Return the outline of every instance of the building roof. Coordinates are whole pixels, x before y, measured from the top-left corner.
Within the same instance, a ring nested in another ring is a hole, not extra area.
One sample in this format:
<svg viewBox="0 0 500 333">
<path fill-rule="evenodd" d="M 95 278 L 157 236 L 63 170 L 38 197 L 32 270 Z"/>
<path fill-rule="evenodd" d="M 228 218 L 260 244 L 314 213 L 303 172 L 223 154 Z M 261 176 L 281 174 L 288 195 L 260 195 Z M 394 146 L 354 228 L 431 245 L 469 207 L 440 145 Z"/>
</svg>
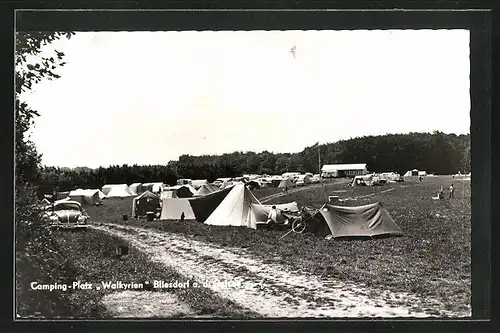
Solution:
<svg viewBox="0 0 500 333">
<path fill-rule="evenodd" d="M 321 170 L 323 172 L 343 171 L 346 170 L 362 170 L 366 168 L 367 164 L 365 163 L 360 163 L 358 164 L 338 164 L 324 165 Z"/>
</svg>

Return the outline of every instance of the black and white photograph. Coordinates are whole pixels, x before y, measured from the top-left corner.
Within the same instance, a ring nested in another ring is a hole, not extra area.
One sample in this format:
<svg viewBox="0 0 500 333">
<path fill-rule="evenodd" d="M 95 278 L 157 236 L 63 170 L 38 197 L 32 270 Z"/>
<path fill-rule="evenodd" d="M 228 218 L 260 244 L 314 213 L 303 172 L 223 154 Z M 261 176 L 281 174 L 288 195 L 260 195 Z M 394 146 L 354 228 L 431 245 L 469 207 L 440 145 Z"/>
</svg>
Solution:
<svg viewBox="0 0 500 333">
<path fill-rule="evenodd" d="M 380 30 L 133 31 L 16 31 L 15 36 L 15 207 L 15 319 L 154 319 L 377 318 L 471 318 L 471 172 L 470 31 L 459 29 Z"/>
</svg>

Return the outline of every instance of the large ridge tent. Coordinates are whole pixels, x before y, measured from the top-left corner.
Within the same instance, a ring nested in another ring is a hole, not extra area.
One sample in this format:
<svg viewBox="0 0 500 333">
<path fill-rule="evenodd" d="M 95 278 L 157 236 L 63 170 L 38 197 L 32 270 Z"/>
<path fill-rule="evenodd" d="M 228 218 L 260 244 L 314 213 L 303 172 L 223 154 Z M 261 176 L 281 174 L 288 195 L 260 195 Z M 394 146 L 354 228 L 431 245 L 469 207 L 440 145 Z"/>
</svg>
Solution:
<svg viewBox="0 0 500 333">
<path fill-rule="evenodd" d="M 120 197 L 121 198 L 135 196 L 136 194 L 132 191 L 130 189 L 126 184 L 118 184 L 116 185 L 112 185 L 111 189 L 109 190 L 107 194 L 103 191 L 107 196 L 109 198 L 116 198 Z"/>
<path fill-rule="evenodd" d="M 245 227 L 256 229 L 256 221 L 253 209 L 252 204 L 261 204 L 258 200 L 244 184 L 236 184 L 220 204 L 208 218 L 205 223 L 210 225 L 227 226 L 247 226 Z"/>
<path fill-rule="evenodd" d="M 177 220 L 181 218 L 183 212 L 185 220 L 196 220 L 194 212 L 191 206 L 189 198 L 166 198 L 162 200 L 162 207 L 160 219 L 163 220 Z"/>
<path fill-rule="evenodd" d="M 96 205 L 100 204 L 101 200 L 100 196 L 99 195 L 100 190 L 88 190 L 78 189 L 76 190 L 70 191 L 69 196 L 71 200 L 79 202 L 81 204 Z"/>
<path fill-rule="evenodd" d="M 314 233 L 322 235 L 331 234 L 333 238 L 352 237 L 370 237 L 384 235 L 403 235 L 402 231 L 379 201 L 368 205 L 352 207 L 343 207 L 326 204 L 314 215 L 310 225 Z"/>
<path fill-rule="evenodd" d="M 175 199 L 171 198 L 162 198 L 162 208 L 161 219 L 168 220 L 179 219 L 182 212 L 184 211 L 185 215 L 185 219 L 194 219 L 199 222 L 204 222 L 220 204 L 231 190 L 231 189 L 220 190 L 207 195 L 194 198 L 179 198 Z"/>
<path fill-rule="evenodd" d="M 108 194 L 115 185 L 116 187 L 116 184 L 110 184 L 102 186 L 101 191 L 107 196 Z"/>
<path fill-rule="evenodd" d="M 159 196 L 149 191 L 147 191 L 133 199 L 132 206 L 132 216 L 145 216 L 147 212 L 151 211 L 156 213 L 160 208 L 160 200 Z"/>
<path fill-rule="evenodd" d="M 190 201 L 191 206 L 193 209 L 197 221 L 202 223 L 206 221 L 208 217 L 212 214 L 225 198 L 231 190 L 231 188 L 227 188 L 225 189 L 216 191 L 207 195 L 201 196 L 195 198 L 191 198 Z"/>
</svg>

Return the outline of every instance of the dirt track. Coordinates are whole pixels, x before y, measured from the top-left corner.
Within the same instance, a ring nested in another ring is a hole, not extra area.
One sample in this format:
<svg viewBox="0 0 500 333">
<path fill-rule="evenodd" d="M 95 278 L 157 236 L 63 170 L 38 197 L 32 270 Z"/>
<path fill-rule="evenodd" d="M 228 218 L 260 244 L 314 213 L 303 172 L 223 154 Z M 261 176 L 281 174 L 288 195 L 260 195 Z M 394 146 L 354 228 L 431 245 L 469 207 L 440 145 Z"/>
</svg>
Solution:
<svg viewBox="0 0 500 333">
<path fill-rule="evenodd" d="M 443 305 L 432 299 L 422 299 L 411 294 L 397 294 L 385 291 L 375 291 L 364 287 L 330 279 L 326 280 L 303 272 L 290 271 L 279 264 L 265 262 L 254 257 L 245 250 L 237 248 L 225 248 L 191 239 L 187 236 L 128 226 L 113 224 L 91 225 L 91 228 L 117 236 L 128 242 L 133 247 L 147 254 L 151 260 L 174 269 L 194 283 L 209 282 L 207 286 L 224 298 L 229 299 L 246 308 L 267 317 L 389 317 L 470 316 L 470 313 L 452 313 L 445 311 Z"/>
</svg>

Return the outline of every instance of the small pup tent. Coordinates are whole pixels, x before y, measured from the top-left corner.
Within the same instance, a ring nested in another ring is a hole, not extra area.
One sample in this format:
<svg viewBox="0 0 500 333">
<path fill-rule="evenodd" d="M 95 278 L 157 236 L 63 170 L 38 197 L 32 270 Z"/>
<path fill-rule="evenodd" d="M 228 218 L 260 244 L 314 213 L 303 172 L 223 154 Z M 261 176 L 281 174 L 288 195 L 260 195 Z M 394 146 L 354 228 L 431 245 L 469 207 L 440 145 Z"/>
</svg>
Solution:
<svg viewBox="0 0 500 333">
<path fill-rule="evenodd" d="M 250 228 L 256 229 L 256 220 L 252 204 L 261 204 L 258 200 L 244 184 L 237 184 L 231 188 L 231 190 L 220 204 L 208 218 L 205 223 L 210 225 L 227 226 L 244 226 Z"/>
<path fill-rule="evenodd" d="M 121 198 L 135 196 L 136 194 L 130 190 L 130 188 L 125 184 L 119 184 L 115 185 L 111 185 L 111 189 L 109 190 L 107 194 L 105 193 L 107 192 L 103 191 L 109 199 L 110 198 Z"/>
<path fill-rule="evenodd" d="M 159 196 L 149 191 L 147 191 L 133 199 L 132 206 L 132 216 L 138 217 L 141 216 L 145 216 L 147 212 L 153 212 L 155 213 L 159 211 L 160 207 L 160 200 Z"/>
<path fill-rule="evenodd" d="M 349 237 L 370 237 L 384 235 L 403 235 L 402 231 L 389 214 L 387 210 L 383 207 L 381 203 L 378 202 L 367 205 L 354 207 L 344 207 L 325 204 L 314 217 L 319 224 L 319 214 L 328 227 L 329 231 L 334 238 Z M 312 223 L 313 227 L 317 227 L 318 231 L 325 228 L 319 228 Z"/>
</svg>

